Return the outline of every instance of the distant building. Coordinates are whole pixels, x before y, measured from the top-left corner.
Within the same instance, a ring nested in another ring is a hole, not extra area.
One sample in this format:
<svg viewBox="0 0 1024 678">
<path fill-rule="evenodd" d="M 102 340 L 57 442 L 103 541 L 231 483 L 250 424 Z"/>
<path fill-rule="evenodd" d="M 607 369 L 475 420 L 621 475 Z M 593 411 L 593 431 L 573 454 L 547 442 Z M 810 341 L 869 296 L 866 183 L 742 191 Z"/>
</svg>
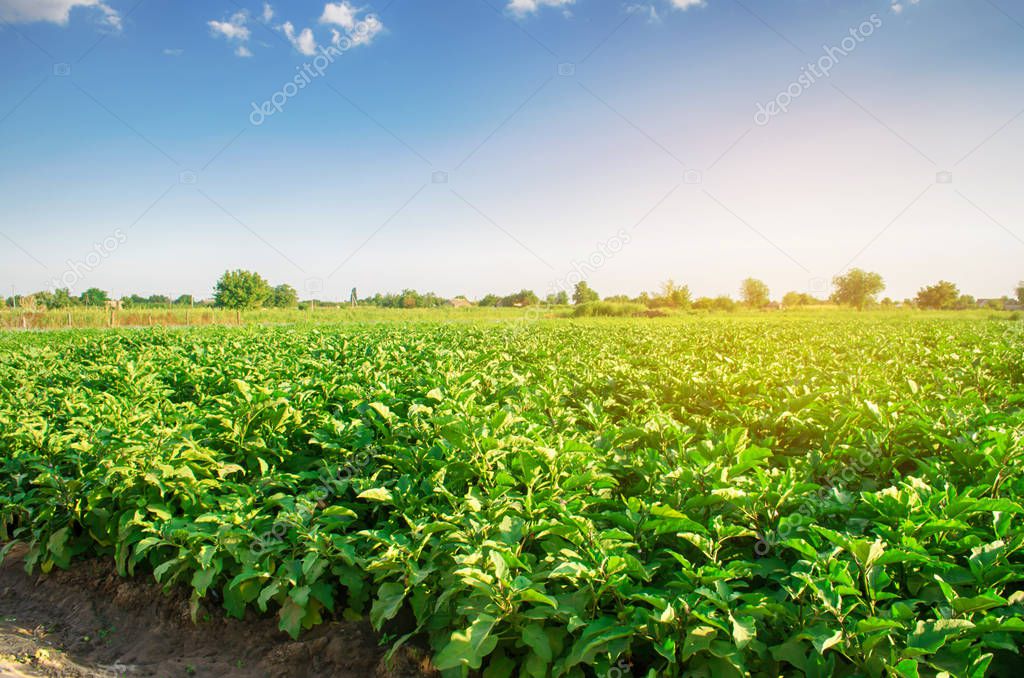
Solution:
<svg viewBox="0 0 1024 678">
<path fill-rule="evenodd" d="M 462 308 L 471 307 L 473 304 L 469 300 L 464 297 L 456 297 L 456 298 L 449 300 L 447 305 L 453 307 L 458 308 Z"/>
<path fill-rule="evenodd" d="M 117 310 L 122 310 L 123 306 L 122 301 L 119 299 L 115 300 L 106 300 L 104 303 L 105 307 L 110 309 Z"/>
<path fill-rule="evenodd" d="M 976 299 L 976 304 L 978 308 L 987 308 L 994 307 L 1009 311 L 1017 311 L 1024 310 L 1024 306 L 1012 299 L 1007 297 L 1001 298 L 982 298 Z"/>
</svg>

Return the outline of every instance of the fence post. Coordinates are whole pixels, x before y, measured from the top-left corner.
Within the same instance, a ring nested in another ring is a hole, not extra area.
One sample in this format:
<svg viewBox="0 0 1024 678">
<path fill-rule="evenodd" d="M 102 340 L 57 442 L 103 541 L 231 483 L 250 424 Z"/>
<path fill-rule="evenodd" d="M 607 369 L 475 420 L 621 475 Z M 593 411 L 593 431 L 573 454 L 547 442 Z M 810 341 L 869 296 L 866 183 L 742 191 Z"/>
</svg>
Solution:
<svg viewBox="0 0 1024 678">
<path fill-rule="evenodd" d="M 240 315 L 240 310 L 236 308 L 236 324 L 239 325 L 241 324 Z"/>
<path fill-rule="evenodd" d="M 72 320 L 72 316 L 71 312 L 67 312 L 67 325 L 70 329 L 73 325 Z"/>
</svg>

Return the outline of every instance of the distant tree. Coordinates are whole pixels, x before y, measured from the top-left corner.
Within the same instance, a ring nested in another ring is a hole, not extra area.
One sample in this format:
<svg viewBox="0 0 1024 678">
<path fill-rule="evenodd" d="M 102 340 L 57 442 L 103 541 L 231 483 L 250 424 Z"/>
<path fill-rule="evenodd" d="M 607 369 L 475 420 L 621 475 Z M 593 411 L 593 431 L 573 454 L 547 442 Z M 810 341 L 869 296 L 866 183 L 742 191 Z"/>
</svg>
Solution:
<svg viewBox="0 0 1024 678">
<path fill-rule="evenodd" d="M 700 297 L 693 302 L 693 308 L 698 310 L 721 311 L 731 311 L 735 310 L 736 302 L 728 296 L 723 295 L 714 298 L 706 297 Z"/>
<path fill-rule="evenodd" d="M 678 285 L 673 279 L 669 279 L 662 284 L 661 289 L 661 294 L 653 298 L 651 302 L 651 307 L 689 308 L 691 305 L 691 293 L 689 287 L 685 285 Z"/>
<path fill-rule="evenodd" d="M 567 305 L 569 301 L 568 293 L 564 290 L 560 290 L 555 293 L 548 294 L 545 300 L 548 305 Z"/>
<path fill-rule="evenodd" d="M 48 291 L 43 290 L 34 294 L 35 302 L 37 306 L 47 309 L 51 309 L 54 308 L 53 293 Z"/>
<path fill-rule="evenodd" d="M 420 293 L 413 289 L 404 289 L 400 293 L 376 294 L 372 297 L 362 300 L 364 304 L 388 308 L 429 308 L 442 306 L 446 304 L 447 300 L 432 292 Z M 327 303 L 316 301 L 316 305 L 337 306 L 337 303 Z"/>
<path fill-rule="evenodd" d="M 831 299 L 836 303 L 852 306 L 860 310 L 875 302 L 875 297 L 885 289 L 884 279 L 878 273 L 868 272 L 861 269 L 852 269 L 845 274 L 834 277 L 832 282 L 835 289 Z"/>
<path fill-rule="evenodd" d="M 752 278 L 747 278 L 741 283 L 740 294 L 743 303 L 749 307 L 759 309 L 768 306 L 770 302 L 770 291 L 767 285 L 762 281 Z"/>
<path fill-rule="evenodd" d="M 79 297 L 71 296 L 69 288 L 58 288 L 50 292 L 43 291 L 35 294 L 37 305 L 44 306 L 48 309 L 64 309 L 79 305 L 81 302 Z"/>
<path fill-rule="evenodd" d="M 782 300 L 782 306 L 785 308 L 791 308 L 810 305 L 815 303 L 818 301 L 808 294 L 791 291 L 785 294 Z"/>
<path fill-rule="evenodd" d="M 103 306 L 109 299 L 107 292 L 104 291 L 97 288 L 89 288 L 80 294 L 80 300 L 83 305 L 90 306 Z"/>
<path fill-rule="evenodd" d="M 298 293 L 294 288 L 286 284 L 275 286 L 269 301 L 269 305 L 278 308 L 295 308 L 298 304 Z"/>
<path fill-rule="evenodd" d="M 498 306 L 499 302 L 502 301 L 500 297 L 494 294 L 486 294 L 477 304 L 482 307 L 493 307 Z"/>
<path fill-rule="evenodd" d="M 603 301 L 611 303 L 631 303 L 632 300 L 628 295 L 621 294 L 617 295 L 613 295 L 605 297 Z"/>
<path fill-rule="evenodd" d="M 715 310 L 728 311 L 734 311 L 737 304 L 732 298 L 726 295 L 721 295 L 713 299 L 713 307 Z"/>
<path fill-rule="evenodd" d="M 501 306 L 518 307 L 535 305 L 539 303 L 539 298 L 532 290 L 524 289 L 518 292 L 502 298 L 498 305 Z"/>
<path fill-rule="evenodd" d="M 225 272 L 216 285 L 214 298 L 216 306 L 234 309 L 249 309 L 261 307 L 270 298 L 273 291 L 265 279 L 257 273 L 240 269 Z"/>
<path fill-rule="evenodd" d="M 966 294 L 960 296 L 955 305 L 955 308 L 959 310 L 965 310 L 972 309 L 977 307 L 977 302 L 974 296 Z"/>
<path fill-rule="evenodd" d="M 190 306 L 194 304 L 193 296 L 189 294 L 182 294 L 177 298 L 173 301 L 173 305 L 178 306 Z"/>
<path fill-rule="evenodd" d="M 1024 281 L 1021 281 L 1018 285 L 1015 291 L 1017 299 L 1018 304 L 1024 305 Z"/>
<path fill-rule="evenodd" d="M 171 306 L 171 300 L 168 296 L 164 295 L 156 295 L 152 295 L 146 299 L 146 305 L 153 306 Z"/>
<path fill-rule="evenodd" d="M 939 281 L 937 284 L 922 288 L 918 292 L 915 301 L 918 307 L 926 309 L 950 309 L 955 307 L 960 296 L 959 290 L 955 284 L 947 281 Z"/>
<path fill-rule="evenodd" d="M 599 301 L 600 297 L 598 293 L 590 287 L 586 281 L 580 281 L 575 286 L 572 298 L 574 304 L 579 305 L 592 302 Z"/>
</svg>

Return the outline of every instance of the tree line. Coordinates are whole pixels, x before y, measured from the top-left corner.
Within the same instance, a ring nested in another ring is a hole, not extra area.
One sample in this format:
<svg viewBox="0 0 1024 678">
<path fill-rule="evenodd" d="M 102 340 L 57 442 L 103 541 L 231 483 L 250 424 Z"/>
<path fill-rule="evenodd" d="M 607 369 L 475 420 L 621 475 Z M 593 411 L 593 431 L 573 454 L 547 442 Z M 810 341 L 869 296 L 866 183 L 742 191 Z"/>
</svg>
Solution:
<svg viewBox="0 0 1024 678">
<path fill-rule="evenodd" d="M 778 302 L 773 302 L 768 284 L 754 278 L 747 278 L 740 283 L 738 300 L 726 295 L 694 298 L 688 286 L 668 279 L 656 293 L 645 291 L 634 297 L 623 295 L 602 296 L 585 281 L 577 282 L 571 294 L 564 290 L 548 294 L 543 300 L 532 290 L 525 289 L 506 295 L 486 294 L 475 305 L 486 307 L 569 306 L 584 306 L 600 302 L 632 306 L 653 310 L 668 309 L 730 311 L 737 308 L 766 309 L 771 307 L 794 308 L 831 304 L 858 308 L 905 306 L 924 309 L 949 310 L 978 308 L 979 304 L 973 296 L 961 293 L 956 284 L 943 280 L 921 288 L 914 298 L 896 302 L 889 298 L 878 300 L 886 286 L 881 274 L 860 269 L 853 269 L 832 279 L 832 294 L 827 298 L 818 298 L 808 293 L 787 291 Z M 241 310 L 263 308 L 303 308 L 308 305 L 337 306 L 347 302 L 300 301 L 296 289 L 286 284 L 272 285 L 258 273 L 241 269 L 225 272 L 216 283 L 212 301 L 197 300 L 186 294 L 173 298 L 163 295 L 142 296 L 135 294 L 123 296 L 118 302 L 122 308 L 144 308 L 182 306 L 209 306 Z M 67 288 L 1 299 L 7 306 L 31 309 L 64 309 L 76 307 L 104 307 L 111 301 L 107 291 L 91 287 L 75 297 Z M 377 294 L 359 300 L 354 288 L 349 303 L 387 308 L 434 308 L 458 302 L 471 303 L 462 295 L 451 300 L 431 292 L 421 293 L 409 288 L 397 293 Z M 1015 304 L 1024 305 L 1024 280 L 1011 295 L 985 301 L 985 307 L 998 310 Z"/>
<path fill-rule="evenodd" d="M 571 296 L 565 291 L 547 295 L 544 304 L 556 305 L 584 305 L 601 301 L 610 303 L 631 304 L 653 309 L 734 310 L 739 307 L 765 309 L 773 306 L 792 308 L 829 304 L 864 309 L 875 307 L 891 308 L 900 305 L 922 309 L 957 310 L 977 308 L 979 303 L 973 296 L 961 293 L 955 284 L 945 280 L 921 288 L 915 297 L 898 302 L 889 298 L 877 299 L 886 288 L 884 280 L 880 274 L 859 269 L 853 269 L 832 279 L 832 293 L 826 298 L 819 298 L 807 293 L 794 291 L 786 292 L 779 302 L 772 302 L 770 289 L 766 283 L 755 278 L 747 278 L 740 284 L 738 300 L 726 295 L 714 297 L 693 297 L 688 285 L 681 285 L 670 279 L 663 284 L 658 292 L 641 292 L 638 296 L 616 295 L 603 297 L 585 281 L 577 283 Z M 533 291 L 525 289 L 508 296 L 488 295 L 479 301 L 480 306 L 527 306 L 542 303 Z M 998 310 L 1014 304 L 1024 305 L 1024 280 L 1014 289 L 1014 296 L 986 300 L 985 307 Z"/>
</svg>

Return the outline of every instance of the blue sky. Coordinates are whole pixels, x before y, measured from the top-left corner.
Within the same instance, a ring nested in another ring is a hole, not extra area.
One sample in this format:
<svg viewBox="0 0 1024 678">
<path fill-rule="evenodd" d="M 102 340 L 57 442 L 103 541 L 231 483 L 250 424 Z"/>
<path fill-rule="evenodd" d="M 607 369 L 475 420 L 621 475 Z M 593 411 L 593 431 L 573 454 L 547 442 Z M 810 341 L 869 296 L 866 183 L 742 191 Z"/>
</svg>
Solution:
<svg viewBox="0 0 1024 678">
<path fill-rule="evenodd" d="M 851 265 L 880 271 L 895 298 L 911 297 L 921 285 L 945 278 L 978 297 L 1006 295 L 1024 275 L 1024 203 L 1020 188 L 1024 141 L 1024 6 L 1009 0 L 832 1 L 672 0 L 491 0 L 259 3 L 238 1 L 94 0 L 0 0 L 0 295 L 68 285 L 76 292 L 94 285 L 119 294 L 208 294 L 224 269 L 247 268 L 321 298 L 346 298 L 353 285 L 363 294 L 409 287 L 471 297 L 529 287 L 543 294 L 585 276 L 599 292 L 635 294 L 673 277 L 700 295 L 735 294 L 741 278 L 765 279 L 777 297 L 789 289 L 825 294 L 828 279 Z M 282 104 L 270 115 L 254 114 L 266 101 Z M 304 87 L 285 91 L 298 74 Z"/>
</svg>

